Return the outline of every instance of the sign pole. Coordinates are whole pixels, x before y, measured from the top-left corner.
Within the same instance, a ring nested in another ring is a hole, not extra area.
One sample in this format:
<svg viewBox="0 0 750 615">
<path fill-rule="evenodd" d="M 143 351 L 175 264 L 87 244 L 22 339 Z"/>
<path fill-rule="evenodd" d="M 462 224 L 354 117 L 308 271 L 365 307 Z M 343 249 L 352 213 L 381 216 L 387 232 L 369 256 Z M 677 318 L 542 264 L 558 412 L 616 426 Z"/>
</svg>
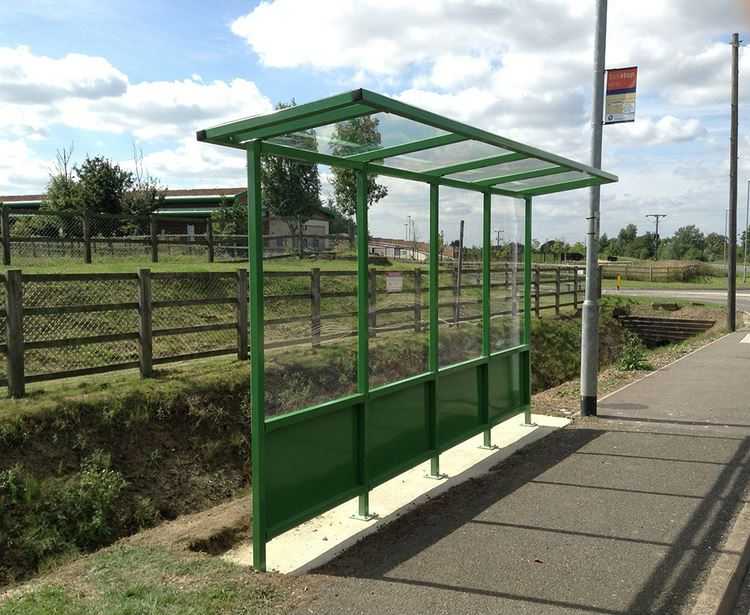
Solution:
<svg viewBox="0 0 750 615">
<path fill-rule="evenodd" d="M 598 346 L 598 320 L 599 314 L 597 277 L 598 271 L 599 218 L 600 212 L 600 186 L 592 186 L 590 190 L 588 221 L 588 228 L 586 240 L 586 271 L 585 298 L 582 308 L 581 381 L 581 415 L 586 416 L 595 416 L 597 412 Z M 607 8 L 607 0 L 597 0 L 597 14 L 594 65 L 591 152 L 591 165 L 595 168 L 601 168 L 604 92 Z"/>
<path fill-rule="evenodd" d="M 737 177 L 738 147 L 738 67 L 739 33 L 734 33 L 732 37 L 732 75 L 731 98 L 731 126 L 730 149 L 730 196 L 728 220 L 728 267 L 727 272 L 728 278 L 727 329 L 732 332 L 736 330 L 736 275 L 737 253 L 736 245 L 737 235 L 737 198 L 738 194 Z"/>
</svg>

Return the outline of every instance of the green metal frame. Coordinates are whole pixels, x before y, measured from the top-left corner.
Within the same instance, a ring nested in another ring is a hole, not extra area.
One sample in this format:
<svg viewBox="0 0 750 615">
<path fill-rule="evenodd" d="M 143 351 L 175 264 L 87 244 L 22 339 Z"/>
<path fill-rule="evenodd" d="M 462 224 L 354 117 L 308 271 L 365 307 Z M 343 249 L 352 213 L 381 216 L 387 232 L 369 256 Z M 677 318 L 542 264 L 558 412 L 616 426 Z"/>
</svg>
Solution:
<svg viewBox="0 0 750 615">
<path fill-rule="evenodd" d="M 358 497 L 358 517 L 370 516 L 368 493 L 376 486 L 425 461 L 431 460 L 431 475 L 440 477 L 439 454 L 474 435 L 484 433 L 484 445 L 490 447 L 491 427 L 522 411 L 530 423 L 530 355 L 531 219 L 532 197 L 618 181 L 614 175 L 449 119 L 366 90 L 355 91 L 197 132 L 200 141 L 246 150 L 248 189 L 249 283 L 252 428 L 253 562 L 258 571 L 266 568 L 266 541 L 351 498 Z M 261 156 L 271 155 L 354 170 L 356 178 L 357 266 L 357 393 L 282 415 L 265 418 L 263 267 Z M 368 247 L 367 174 L 377 174 L 429 184 L 429 335 L 427 372 L 398 382 L 369 388 Z M 483 194 L 482 349 L 479 357 L 451 366 L 439 366 L 438 300 L 439 197 L 441 185 Z M 492 353 L 490 319 L 490 232 L 493 194 L 525 200 L 523 327 L 521 344 Z M 269 139 L 373 113 L 389 113 L 441 130 L 443 134 L 347 156 L 334 156 L 273 143 Z M 389 165 L 390 158 L 464 142 L 476 141 L 503 149 L 498 155 L 469 159 L 416 172 Z M 533 158 L 548 163 L 541 169 L 512 172 L 468 182 L 450 175 Z M 553 176 L 570 171 L 586 174 L 583 179 L 517 188 L 526 179 Z M 503 185 L 514 182 L 517 190 Z"/>
</svg>

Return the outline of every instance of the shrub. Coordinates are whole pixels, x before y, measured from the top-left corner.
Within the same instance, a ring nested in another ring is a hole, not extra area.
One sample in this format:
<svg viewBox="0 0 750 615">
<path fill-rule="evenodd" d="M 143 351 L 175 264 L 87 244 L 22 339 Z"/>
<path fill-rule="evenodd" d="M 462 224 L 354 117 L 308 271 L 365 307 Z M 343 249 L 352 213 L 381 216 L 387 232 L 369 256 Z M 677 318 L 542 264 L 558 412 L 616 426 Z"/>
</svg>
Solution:
<svg viewBox="0 0 750 615">
<path fill-rule="evenodd" d="M 646 350 L 638 336 L 631 332 L 625 331 L 625 340 L 618 364 L 621 370 L 630 371 L 652 369 L 646 360 Z"/>
</svg>

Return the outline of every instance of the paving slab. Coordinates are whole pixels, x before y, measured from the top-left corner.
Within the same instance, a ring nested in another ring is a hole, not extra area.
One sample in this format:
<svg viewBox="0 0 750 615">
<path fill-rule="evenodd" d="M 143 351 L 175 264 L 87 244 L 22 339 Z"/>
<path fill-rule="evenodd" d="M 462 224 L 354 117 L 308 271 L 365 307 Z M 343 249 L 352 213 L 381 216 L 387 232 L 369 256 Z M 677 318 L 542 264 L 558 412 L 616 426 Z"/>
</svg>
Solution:
<svg viewBox="0 0 750 615">
<path fill-rule="evenodd" d="M 315 572 L 319 594 L 298 613 L 337 614 L 457 614 L 688 613 L 734 516 L 747 498 L 750 470 L 750 411 L 745 393 L 750 356 L 750 344 L 740 344 L 741 334 L 729 336 L 601 401 L 599 418 L 581 420 L 520 451 L 485 474 L 453 488 L 375 532 Z"/>
</svg>

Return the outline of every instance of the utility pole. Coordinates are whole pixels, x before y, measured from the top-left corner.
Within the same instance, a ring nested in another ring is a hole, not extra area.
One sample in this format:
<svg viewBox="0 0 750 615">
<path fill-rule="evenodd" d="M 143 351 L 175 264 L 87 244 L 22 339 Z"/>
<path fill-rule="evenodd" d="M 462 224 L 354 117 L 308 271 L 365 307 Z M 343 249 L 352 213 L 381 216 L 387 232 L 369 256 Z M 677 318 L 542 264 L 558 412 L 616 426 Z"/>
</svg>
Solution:
<svg viewBox="0 0 750 615">
<path fill-rule="evenodd" d="M 585 298 L 582 308 L 581 379 L 581 415 L 594 417 L 597 413 L 598 365 L 598 347 L 599 343 L 598 330 L 599 309 L 598 300 L 598 260 L 600 193 L 600 186 L 592 186 L 590 190 L 588 221 L 588 228 L 586 240 L 586 265 Z M 594 63 L 591 150 L 591 167 L 601 169 L 604 93 L 607 11 L 607 0 L 597 0 L 596 29 Z"/>
<path fill-rule="evenodd" d="M 728 256 L 728 288 L 727 329 L 732 332 L 736 330 L 736 265 L 737 255 L 736 250 L 737 228 L 737 194 L 738 190 L 737 181 L 738 146 L 738 82 L 739 74 L 738 65 L 740 40 L 738 32 L 732 35 L 732 75 L 731 98 L 731 126 L 730 149 L 730 188 L 728 232 L 729 237 Z"/>
<path fill-rule="evenodd" d="M 501 235 L 505 232 L 501 229 L 495 229 L 494 231 L 496 235 L 496 252 L 498 256 L 499 257 L 501 246 Z"/>
<path fill-rule="evenodd" d="M 746 217 L 746 221 L 744 239 L 744 247 L 743 282 L 747 282 L 747 266 L 748 244 L 748 230 L 750 214 L 750 180 L 748 180 L 747 193 Z"/>
<path fill-rule="evenodd" d="M 655 260 L 658 260 L 658 252 L 660 236 L 659 233 L 659 222 L 660 218 L 667 217 L 667 214 L 645 214 L 647 218 L 653 217 L 655 220 Z"/>
</svg>

